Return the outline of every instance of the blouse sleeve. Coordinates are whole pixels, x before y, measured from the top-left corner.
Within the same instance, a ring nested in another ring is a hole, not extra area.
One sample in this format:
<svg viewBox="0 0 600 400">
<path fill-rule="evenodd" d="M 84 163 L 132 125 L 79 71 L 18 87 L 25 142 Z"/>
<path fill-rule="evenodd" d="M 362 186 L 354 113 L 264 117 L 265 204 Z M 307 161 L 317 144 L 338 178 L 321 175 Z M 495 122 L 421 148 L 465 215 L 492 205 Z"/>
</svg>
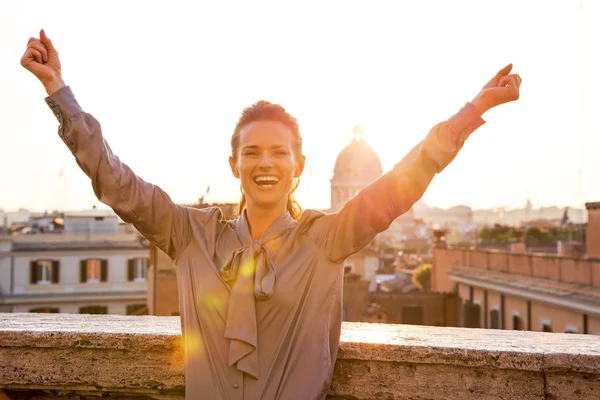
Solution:
<svg viewBox="0 0 600 400">
<path fill-rule="evenodd" d="M 58 133 L 74 156 L 79 166 L 90 179 L 95 194 L 99 201 L 111 207 L 125 222 L 132 223 L 139 232 L 151 242 L 175 260 L 191 239 L 191 225 L 187 208 L 175 204 L 162 189 L 145 181 L 138 176 L 114 154 L 102 134 L 101 126 L 96 119 L 82 110 L 69 87 L 64 87 L 45 100 L 60 123 Z"/>
<path fill-rule="evenodd" d="M 390 171 L 357 193 L 355 197 L 348 201 L 339 212 L 325 215 L 314 222 L 309 233 L 331 261 L 340 262 L 368 245 L 378 233 L 386 230 L 395 219 L 410 209 L 414 203 L 420 199 L 436 174 L 442 171 L 455 157 L 470 134 L 485 122 L 481 118 L 472 104 L 467 103 L 460 111 L 449 119 L 434 126 L 424 140 L 417 145 Z"/>
</svg>

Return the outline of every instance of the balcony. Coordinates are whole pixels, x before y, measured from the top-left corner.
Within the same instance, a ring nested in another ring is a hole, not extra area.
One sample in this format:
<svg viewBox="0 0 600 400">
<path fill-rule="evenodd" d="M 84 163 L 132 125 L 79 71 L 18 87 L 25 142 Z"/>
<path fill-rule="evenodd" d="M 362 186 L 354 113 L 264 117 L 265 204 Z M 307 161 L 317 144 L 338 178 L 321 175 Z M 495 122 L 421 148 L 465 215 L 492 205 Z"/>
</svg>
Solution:
<svg viewBox="0 0 600 400">
<path fill-rule="evenodd" d="M 600 399 L 600 337 L 592 336 L 513 331 L 353 323 L 344 323 L 340 350 L 328 399 L 378 400 L 395 399 L 520 399 Z M 0 314 L 0 387 L 10 399 L 84 399 L 99 396 L 110 399 L 184 399 L 184 373 L 179 320 L 175 317 L 49 314 Z"/>
</svg>

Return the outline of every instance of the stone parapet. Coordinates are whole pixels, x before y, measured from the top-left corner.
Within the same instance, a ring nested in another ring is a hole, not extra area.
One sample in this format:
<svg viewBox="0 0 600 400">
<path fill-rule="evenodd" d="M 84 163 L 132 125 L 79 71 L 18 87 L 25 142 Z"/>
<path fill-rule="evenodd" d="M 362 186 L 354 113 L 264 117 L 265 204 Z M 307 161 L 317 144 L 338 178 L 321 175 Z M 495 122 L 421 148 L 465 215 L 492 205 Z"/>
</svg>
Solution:
<svg viewBox="0 0 600 400">
<path fill-rule="evenodd" d="M 344 323 L 340 350 L 329 399 L 378 400 L 405 399 L 478 399 L 600 399 L 600 337 L 595 336 L 532 332 L 355 323 Z M 179 319 L 174 317 L 48 314 L 0 314 L 0 387 L 10 399 L 80 399 L 101 397 L 111 399 L 183 399 L 185 383 Z"/>
<path fill-rule="evenodd" d="M 452 259 L 454 265 L 476 268 L 544 279 L 565 283 L 600 288 L 600 258 L 592 258 L 571 257 L 532 253 L 524 254 L 507 252 L 496 250 L 468 250 L 450 248 L 446 249 L 435 249 L 435 258 L 447 260 Z"/>
</svg>

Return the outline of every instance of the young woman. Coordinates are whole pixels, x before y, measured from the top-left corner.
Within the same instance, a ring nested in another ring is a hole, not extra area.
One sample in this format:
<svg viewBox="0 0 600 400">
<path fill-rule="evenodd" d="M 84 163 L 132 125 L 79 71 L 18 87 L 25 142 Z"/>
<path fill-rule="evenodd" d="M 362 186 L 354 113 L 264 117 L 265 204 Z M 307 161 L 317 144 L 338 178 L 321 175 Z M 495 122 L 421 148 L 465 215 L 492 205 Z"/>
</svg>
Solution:
<svg viewBox="0 0 600 400">
<path fill-rule="evenodd" d="M 70 88 L 62 80 L 58 53 L 42 30 L 39 38 L 30 38 L 21 64 L 41 81 L 50 97 L 45 99 L 60 123 L 59 135 L 71 151 L 80 167 L 90 178 L 95 193 L 99 200 L 108 205 L 125 221 L 134 224 L 141 234 L 169 255 L 177 265 L 182 329 L 185 340 L 186 397 L 190 399 L 324 399 L 330 383 L 338 349 L 342 318 L 343 260 L 367 245 L 396 218 L 408 210 L 421 197 L 436 173 L 441 172 L 454 158 L 469 135 L 484 122 L 480 116 L 493 106 L 519 99 L 520 76 L 510 74 L 511 64 L 500 70 L 474 99 L 448 120 L 439 124 L 389 172 L 361 191 L 337 213 L 328 215 L 314 210 L 302 211 L 292 197 L 305 163 L 297 121 L 280 106 L 262 100 L 244 110 L 231 138 L 232 153 L 229 162 L 233 175 L 240 180 L 243 194 L 239 219 L 225 222 L 219 209 L 192 209 L 176 205 L 164 191 L 138 177 L 116 157 L 103 137 L 99 123 L 79 106 Z"/>
</svg>

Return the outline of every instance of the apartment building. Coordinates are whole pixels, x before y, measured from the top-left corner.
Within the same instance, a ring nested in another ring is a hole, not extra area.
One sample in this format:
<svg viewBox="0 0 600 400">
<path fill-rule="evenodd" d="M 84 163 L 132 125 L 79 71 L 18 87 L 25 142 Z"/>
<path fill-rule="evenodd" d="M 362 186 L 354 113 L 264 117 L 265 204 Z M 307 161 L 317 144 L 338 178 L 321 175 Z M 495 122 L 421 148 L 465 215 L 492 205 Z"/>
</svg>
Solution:
<svg viewBox="0 0 600 400">
<path fill-rule="evenodd" d="M 147 274 L 149 246 L 130 225 L 121 223 L 117 215 L 110 210 L 93 210 L 78 212 L 65 212 L 52 230 L 40 228 L 41 224 L 39 218 L 31 221 L 29 230 L 24 230 L 26 234 L 0 236 L 0 312 L 37 312 L 103 314 L 147 314 Z"/>
<path fill-rule="evenodd" d="M 587 230 L 587 254 L 581 257 L 529 253 L 525 253 L 523 243 L 514 243 L 511 252 L 466 250 L 447 248 L 435 248 L 432 275 L 432 290 L 439 292 L 457 292 L 461 300 L 460 319 L 464 327 L 522 330 L 600 335 L 600 202 L 586 204 L 589 216 Z"/>
</svg>

